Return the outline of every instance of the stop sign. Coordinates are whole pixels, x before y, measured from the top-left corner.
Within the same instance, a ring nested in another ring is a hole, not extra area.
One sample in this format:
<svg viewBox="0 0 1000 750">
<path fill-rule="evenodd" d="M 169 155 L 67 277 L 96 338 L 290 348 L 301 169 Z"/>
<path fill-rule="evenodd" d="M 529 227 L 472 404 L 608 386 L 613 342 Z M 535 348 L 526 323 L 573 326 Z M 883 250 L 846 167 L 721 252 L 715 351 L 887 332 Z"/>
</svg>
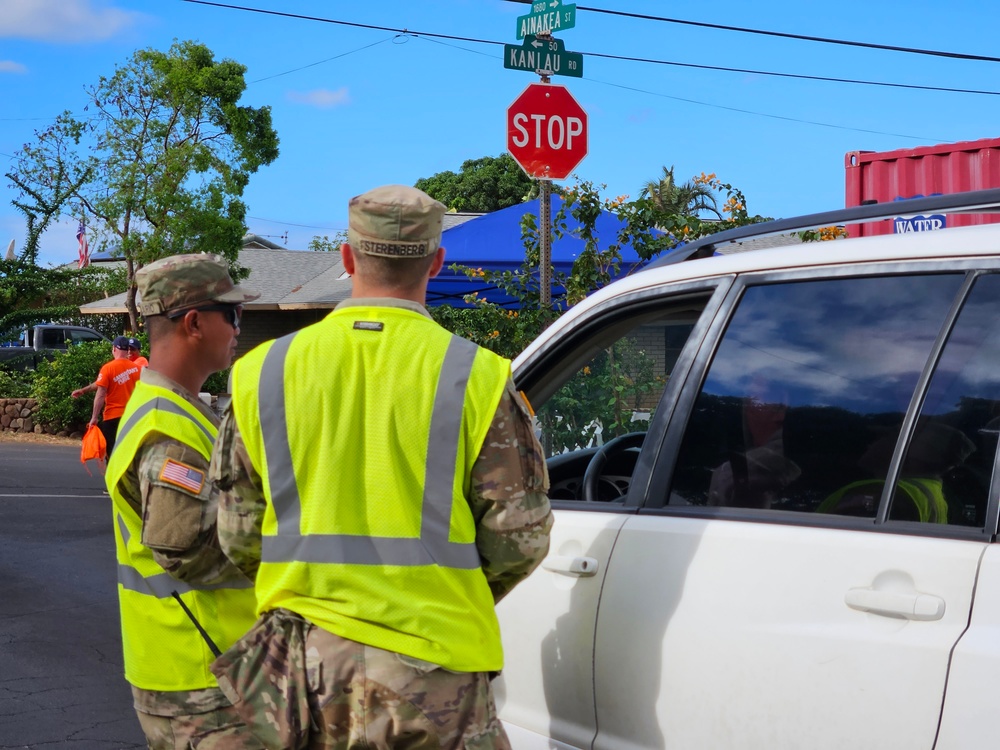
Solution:
<svg viewBox="0 0 1000 750">
<path fill-rule="evenodd" d="M 553 84 L 531 83 L 507 109 L 507 150 L 528 175 L 535 178 L 555 180 L 565 179 L 586 156 L 588 149 L 587 115 L 564 86 Z"/>
</svg>

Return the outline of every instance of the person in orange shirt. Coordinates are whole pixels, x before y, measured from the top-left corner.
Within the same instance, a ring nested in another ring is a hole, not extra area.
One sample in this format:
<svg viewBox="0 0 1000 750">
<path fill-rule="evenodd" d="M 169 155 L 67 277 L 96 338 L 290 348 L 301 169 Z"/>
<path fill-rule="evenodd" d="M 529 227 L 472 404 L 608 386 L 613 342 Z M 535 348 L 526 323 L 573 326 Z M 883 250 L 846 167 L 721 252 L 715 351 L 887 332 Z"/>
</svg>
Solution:
<svg viewBox="0 0 1000 750">
<path fill-rule="evenodd" d="M 141 348 L 139 340 L 133 337 L 128 338 L 129 354 L 129 358 L 132 362 L 141 367 L 145 367 L 149 365 L 148 359 L 141 354 Z"/>
<path fill-rule="evenodd" d="M 113 448 L 121 416 L 139 378 L 141 367 L 129 358 L 129 338 L 120 335 L 113 340 L 113 359 L 102 367 L 95 382 L 72 392 L 71 397 L 76 398 L 89 391 L 96 391 L 90 425 L 97 424 L 105 438 L 106 444 L 106 456 L 110 456 Z M 103 419 L 98 418 L 103 409 Z"/>
</svg>

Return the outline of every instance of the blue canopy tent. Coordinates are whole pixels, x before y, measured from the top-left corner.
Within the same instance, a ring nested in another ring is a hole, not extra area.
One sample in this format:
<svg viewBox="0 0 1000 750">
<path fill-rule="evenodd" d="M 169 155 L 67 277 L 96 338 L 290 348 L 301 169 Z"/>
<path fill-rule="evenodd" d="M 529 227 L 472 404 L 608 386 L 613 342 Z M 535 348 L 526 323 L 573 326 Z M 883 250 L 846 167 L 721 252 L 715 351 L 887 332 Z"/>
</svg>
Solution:
<svg viewBox="0 0 1000 750">
<path fill-rule="evenodd" d="M 427 296 L 428 306 L 449 304 L 455 307 L 472 307 L 463 298 L 474 291 L 489 301 L 509 307 L 516 307 L 518 302 L 496 287 L 481 280 L 469 279 L 464 273 L 451 270 L 448 266 L 458 264 L 475 269 L 498 271 L 517 271 L 523 263 L 525 250 L 521 240 L 520 222 L 523 215 L 531 213 L 538 217 L 540 200 L 536 199 L 478 217 L 442 232 L 442 245 L 446 250 L 445 267 L 439 275 L 430 281 Z M 582 239 L 568 234 L 580 224 L 571 216 L 567 216 L 567 234 L 552 242 L 552 266 L 555 272 L 567 273 L 586 245 Z M 595 223 L 595 234 L 601 249 L 616 241 L 623 223 L 612 213 L 604 211 Z M 622 262 L 616 278 L 632 272 L 644 264 L 630 244 L 622 247 Z M 552 216 L 556 214 L 562 204 L 560 195 L 552 195 Z M 553 295 L 561 293 L 563 289 L 553 286 Z"/>
</svg>

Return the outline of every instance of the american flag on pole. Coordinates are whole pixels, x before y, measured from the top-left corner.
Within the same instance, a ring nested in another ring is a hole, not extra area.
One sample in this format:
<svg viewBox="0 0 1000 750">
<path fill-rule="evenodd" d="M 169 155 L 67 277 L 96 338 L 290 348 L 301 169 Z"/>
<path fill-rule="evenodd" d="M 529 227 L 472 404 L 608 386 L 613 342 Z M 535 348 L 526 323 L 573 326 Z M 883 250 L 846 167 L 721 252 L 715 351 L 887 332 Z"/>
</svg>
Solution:
<svg viewBox="0 0 1000 750">
<path fill-rule="evenodd" d="M 76 236 L 79 244 L 78 253 L 78 269 L 86 268 L 90 264 L 88 243 L 86 235 L 84 219 L 81 218 Z"/>
</svg>

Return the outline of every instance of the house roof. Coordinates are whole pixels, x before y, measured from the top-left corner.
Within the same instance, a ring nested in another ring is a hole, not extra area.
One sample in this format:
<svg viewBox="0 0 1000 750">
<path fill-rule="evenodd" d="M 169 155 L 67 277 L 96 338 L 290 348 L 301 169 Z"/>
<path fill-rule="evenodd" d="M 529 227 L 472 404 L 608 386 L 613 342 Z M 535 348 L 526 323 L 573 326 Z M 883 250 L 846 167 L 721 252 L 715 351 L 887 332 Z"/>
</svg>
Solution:
<svg viewBox="0 0 1000 750">
<path fill-rule="evenodd" d="M 244 248 L 239 255 L 239 263 L 251 272 L 241 284 L 260 293 L 260 298 L 245 305 L 250 310 L 329 309 L 350 296 L 351 285 L 342 265 L 339 252 L 296 251 L 281 249 Z M 126 312 L 124 293 L 106 299 L 98 300 L 80 307 L 82 314 L 109 314 Z"/>
<path fill-rule="evenodd" d="M 443 215 L 443 229 L 444 231 L 463 224 L 468 221 L 486 214 L 479 212 L 450 212 Z"/>
</svg>

